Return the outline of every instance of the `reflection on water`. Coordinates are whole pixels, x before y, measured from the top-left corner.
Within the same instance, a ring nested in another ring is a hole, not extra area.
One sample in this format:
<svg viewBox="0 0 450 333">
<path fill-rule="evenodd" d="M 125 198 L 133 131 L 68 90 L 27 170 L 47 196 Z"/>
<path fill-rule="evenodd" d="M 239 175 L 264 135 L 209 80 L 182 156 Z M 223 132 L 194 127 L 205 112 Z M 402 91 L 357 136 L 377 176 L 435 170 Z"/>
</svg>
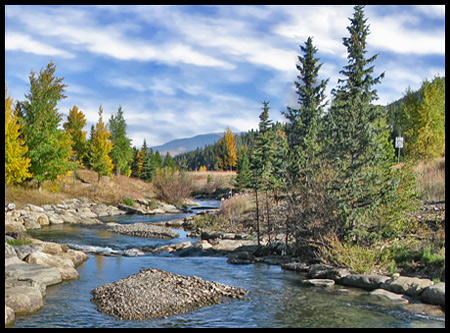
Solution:
<svg viewBox="0 0 450 333">
<path fill-rule="evenodd" d="M 90 255 L 88 260 L 77 268 L 80 274 L 79 280 L 66 282 L 48 288 L 43 309 L 31 315 L 17 317 L 14 327 L 231 327 L 445 327 L 445 321 L 438 318 L 416 315 L 388 302 L 378 301 L 368 298 L 365 291 L 338 286 L 319 288 L 301 286 L 299 281 L 305 277 L 296 272 L 284 271 L 280 267 L 263 264 L 241 265 L 232 265 L 227 263 L 224 257 L 180 257 L 147 254 L 137 257 Z M 178 274 L 201 277 L 206 280 L 216 281 L 244 288 L 249 291 L 250 300 L 233 300 L 228 302 L 199 309 L 189 313 L 158 319 L 133 321 L 119 320 L 99 312 L 91 301 L 90 291 L 103 284 L 113 282 L 148 268 L 157 268 Z M 187 240 L 186 233 L 181 233 L 180 238 L 172 240 L 158 240 L 127 236 L 107 232 L 98 227 L 81 227 L 64 224 L 54 226 L 33 232 L 34 236 L 43 239 L 88 246 L 98 246 L 119 251 L 141 246 L 155 246 Z"/>
</svg>

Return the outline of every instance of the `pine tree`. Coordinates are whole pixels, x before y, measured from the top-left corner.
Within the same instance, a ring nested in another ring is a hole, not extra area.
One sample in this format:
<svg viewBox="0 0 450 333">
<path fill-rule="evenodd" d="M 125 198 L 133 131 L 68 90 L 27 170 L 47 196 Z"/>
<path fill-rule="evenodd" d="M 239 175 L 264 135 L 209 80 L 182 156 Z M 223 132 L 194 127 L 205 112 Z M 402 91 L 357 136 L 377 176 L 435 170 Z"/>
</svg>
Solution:
<svg viewBox="0 0 450 333">
<path fill-rule="evenodd" d="M 78 163 L 78 165 L 83 166 L 87 156 L 88 152 L 88 144 L 86 138 L 87 132 L 82 130 L 86 125 L 86 120 L 85 116 L 82 111 L 78 109 L 78 108 L 75 104 L 72 109 L 69 110 L 69 114 L 66 121 L 63 125 L 64 128 L 70 137 L 72 141 L 72 148 L 73 154 L 72 158 L 74 162 Z"/>
<path fill-rule="evenodd" d="M 127 127 L 126 122 L 123 116 L 123 111 L 120 105 L 116 115 L 112 115 L 109 121 L 109 129 L 111 133 L 111 140 L 113 143 L 113 148 L 110 153 L 110 156 L 114 164 L 114 169 L 116 174 L 129 175 L 131 171 L 130 168 L 130 163 L 132 159 L 131 139 L 127 138 L 126 127 Z"/>
<path fill-rule="evenodd" d="M 23 139 L 20 138 L 21 132 L 21 126 L 18 120 L 17 114 L 13 111 L 12 104 L 12 98 L 7 95 L 7 87 L 5 83 L 5 183 L 20 183 L 24 180 L 32 176 L 28 171 L 30 164 L 30 159 L 24 156 L 28 149 Z"/>
<path fill-rule="evenodd" d="M 175 162 L 171 156 L 169 152 L 170 151 L 167 151 L 166 156 L 164 160 L 163 167 L 166 167 L 175 168 L 176 166 Z"/>
<path fill-rule="evenodd" d="M 251 186 L 252 174 L 250 168 L 250 163 L 248 155 L 248 150 L 245 145 L 241 146 L 240 152 L 238 156 L 237 167 L 237 174 L 236 181 L 238 189 L 242 190 L 243 189 L 252 187 Z"/>
<path fill-rule="evenodd" d="M 22 112 L 25 126 L 23 130 L 28 148 L 26 155 L 31 160 L 30 171 L 37 182 L 40 191 L 43 180 L 48 180 L 55 181 L 57 177 L 75 168 L 75 164 L 69 160 L 72 154 L 70 137 L 64 131 L 58 128 L 61 120 L 61 115 L 56 107 L 58 102 L 66 97 L 64 93 L 67 86 L 62 83 L 63 78 L 55 77 L 56 67 L 51 60 L 45 70 L 41 70 L 37 78 L 34 71 L 31 71 L 29 78 L 30 82 L 30 93 L 25 95 L 27 100 L 21 103 Z"/>
<path fill-rule="evenodd" d="M 305 151 L 305 140 L 309 138 L 315 141 L 317 134 L 317 127 L 327 102 L 324 102 L 325 98 L 325 90 L 329 79 L 318 82 L 319 72 L 322 64 L 318 63 L 320 59 L 314 56 L 319 51 L 313 46 L 311 36 L 305 41 L 305 46 L 300 46 L 303 56 L 297 56 L 300 64 L 295 66 L 300 73 L 295 82 L 297 90 L 299 108 L 295 109 L 290 107 L 287 108 L 287 112 L 282 112 L 290 122 L 287 128 L 288 142 L 295 157 Z"/>
<path fill-rule="evenodd" d="M 111 134 L 108 129 L 106 124 L 103 121 L 103 109 L 100 104 L 99 111 L 99 119 L 92 134 L 92 141 L 90 147 L 90 162 L 92 169 L 98 173 L 98 180 L 99 182 L 102 176 L 107 176 L 112 172 L 113 168 L 113 164 L 109 154 L 114 146 L 110 140 Z"/>
</svg>

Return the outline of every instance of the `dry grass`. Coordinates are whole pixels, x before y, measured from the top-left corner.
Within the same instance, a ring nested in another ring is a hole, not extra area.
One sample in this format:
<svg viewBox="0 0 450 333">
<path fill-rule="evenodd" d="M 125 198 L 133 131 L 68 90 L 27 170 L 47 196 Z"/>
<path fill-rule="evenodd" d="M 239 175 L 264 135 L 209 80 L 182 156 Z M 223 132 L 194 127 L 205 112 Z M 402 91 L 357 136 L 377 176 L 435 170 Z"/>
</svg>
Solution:
<svg viewBox="0 0 450 333">
<path fill-rule="evenodd" d="M 233 187 L 231 183 L 232 179 L 236 179 L 237 173 L 234 171 L 195 171 L 193 172 L 188 172 L 188 174 L 191 178 L 193 183 L 193 191 L 205 189 L 209 192 L 212 193 L 219 188 L 228 188 Z"/>
<path fill-rule="evenodd" d="M 417 173 L 417 182 L 419 191 L 423 193 L 422 200 L 427 201 L 445 201 L 445 157 L 441 157 L 427 163 L 420 163 L 415 169 Z"/>
<path fill-rule="evenodd" d="M 45 204 L 57 204 L 69 198 L 85 197 L 91 200 L 111 204 L 115 204 L 119 202 L 124 198 L 138 199 L 155 198 L 152 185 L 141 180 L 129 177 L 112 175 L 108 177 L 103 177 L 98 183 L 97 178 L 97 173 L 89 170 L 80 170 L 77 171 L 80 179 L 74 179 L 70 177 L 64 180 L 60 180 L 54 184 L 47 182 L 43 184 L 43 189 L 39 192 L 34 183 L 20 186 L 15 186 L 5 185 L 5 203 L 14 202 L 19 209 L 28 203 L 41 206 Z"/>
</svg>

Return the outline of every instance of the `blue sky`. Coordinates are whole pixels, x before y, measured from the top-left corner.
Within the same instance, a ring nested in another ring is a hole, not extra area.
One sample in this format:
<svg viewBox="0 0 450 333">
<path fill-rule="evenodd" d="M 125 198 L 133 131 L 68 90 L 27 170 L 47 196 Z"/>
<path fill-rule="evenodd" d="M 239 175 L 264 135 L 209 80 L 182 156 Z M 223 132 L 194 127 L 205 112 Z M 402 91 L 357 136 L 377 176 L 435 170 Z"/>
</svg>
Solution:
<svg viewBox="0 0 450 333">
<path fill-rule="evenodd" d="M 331 89 L 336 87 L 340 69 L 346 65 L 346 51 L 341 39 L 348 36 L 347 28 L 354 7 L 341 5 L 283 6 L 92 6 L 9 6 L 5 7 L 5 80 L 8 86 L 8 94 L 16 100 L 24 100 L 24 94 L 29 92 L 29 76 L 31 69 L 38 73 L 52 59 L 56 65 L 56 76 L 63 77 L 67 85 L 66 98 L 57 105 L 65 116 L 73 105 L 77 105 L 87 117 L 86 131 L 98 120 L 98 108 L 102 104 L 106 121 L 122 105 L 128 126 L 127 131 L 133 145 L 139 147 L 145 138 L 150 147 L 175 139 L 213 132 L 223 132 L 228 125 L 233 132 L 257 128 L 263 100 L 270 101 L 270 116 L 273 120 L 286 121 L 279 111 L 298 106 L 294 83 L 298 73 L 296 66 L 300 48 L 310 35 L 319 51 L 317 55 L 323 64 L 320 74 L 323 79 L 330 78 L 327 90 L 329 100 Z M 379 98 L 378 103 L 384 105 L 402 97 L 407 87 L 417 90 L 425 79 L 431 79 L 436 75 L 445 76 L 445 6 L 417 6 L 409 5 L 389 6 L 373 5 L 365 8 L 371 33 L 368 38 L 368 56 L 378 53 L 374 76 L 385 71 L 385 79 L 377 87 Z"/>
</svg>

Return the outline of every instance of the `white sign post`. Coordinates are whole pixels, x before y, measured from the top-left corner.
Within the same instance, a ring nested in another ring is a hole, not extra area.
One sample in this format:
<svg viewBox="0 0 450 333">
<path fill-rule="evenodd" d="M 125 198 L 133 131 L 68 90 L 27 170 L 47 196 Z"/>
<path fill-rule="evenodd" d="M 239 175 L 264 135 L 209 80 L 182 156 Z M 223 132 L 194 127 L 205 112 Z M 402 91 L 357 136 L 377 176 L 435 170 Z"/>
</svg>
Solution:
<svg viewBox="0 0 450 333">
<path fill-rule="evenodd" d="M 398 148 L 398 163 L 400 163 L 400 151 L 402 147 L 403 149 L 404 137 L 396 137 L 395 144 L 395 148 Z"/>
</svg>

